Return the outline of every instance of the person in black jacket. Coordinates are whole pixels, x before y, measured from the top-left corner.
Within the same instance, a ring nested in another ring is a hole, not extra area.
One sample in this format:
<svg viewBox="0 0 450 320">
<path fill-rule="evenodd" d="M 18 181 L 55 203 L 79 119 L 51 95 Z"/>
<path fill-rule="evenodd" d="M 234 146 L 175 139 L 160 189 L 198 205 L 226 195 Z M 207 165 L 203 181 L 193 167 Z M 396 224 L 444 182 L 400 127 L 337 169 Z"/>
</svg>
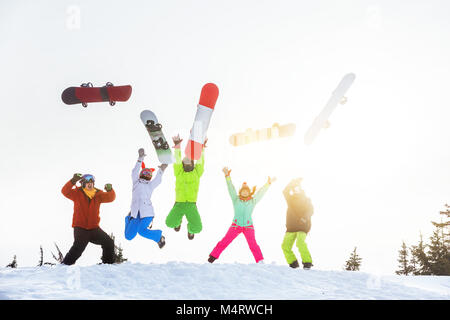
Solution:
<svg viewBox="0 0 450 320">
<path fill-rule="evenodd" d="M 312 258 L 305 241 L 307 235 L 311 228 L 311 217 L 313 214 L 313 207 L 311 201 L 302 189 L 300 185 L 302 180 L 300 177 L 292 180 L 286 187 L 283 192 L 285 198 L 288 206 L 286 218 L 286 228 L 287 228 L 282 245 L 282 249 L 285 256 L 286 260 L 290 267 L 295 268 L 299 267 L 299 264 L 295 255 L 292 250 L 292 248 L 295 242 L 301 256 L 304 269 L 310 269 L 312 265 Z"/>
</svg>

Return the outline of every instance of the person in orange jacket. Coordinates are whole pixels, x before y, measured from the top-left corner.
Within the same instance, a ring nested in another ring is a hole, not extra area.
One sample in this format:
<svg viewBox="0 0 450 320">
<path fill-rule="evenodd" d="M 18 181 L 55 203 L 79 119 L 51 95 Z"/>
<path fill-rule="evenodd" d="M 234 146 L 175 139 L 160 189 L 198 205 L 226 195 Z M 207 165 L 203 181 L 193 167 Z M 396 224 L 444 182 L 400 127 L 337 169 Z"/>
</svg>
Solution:
<svg viewBox="0 0 450 320">
<path fill-rule="evenodd" d="M 62 187 L 62 194 L 67 198 L 74 202 L 74 210 L 72 224 L 74 231 L 74 242 L 71 248 L 62 261 L 63 264 L 70 265 L 74 264 L 81 255 L 89 243 L 93 243 L 97 245 L 101 245 L 103 250 L 102 262 L 110 264 L 115 263 L 114 247 L 114 240 L 99 227 L 100 218 L 99 215 L 100 204 L 114 201 L 116 196 L 111 184 L 105 184 L 105 192 L 94 187 L 95 179 L 93 175 L 89 174 L 82 175 L 77 173 Z M 81 184 L 81 187 L 75 187 L 78 180 Z"/>
</svg>

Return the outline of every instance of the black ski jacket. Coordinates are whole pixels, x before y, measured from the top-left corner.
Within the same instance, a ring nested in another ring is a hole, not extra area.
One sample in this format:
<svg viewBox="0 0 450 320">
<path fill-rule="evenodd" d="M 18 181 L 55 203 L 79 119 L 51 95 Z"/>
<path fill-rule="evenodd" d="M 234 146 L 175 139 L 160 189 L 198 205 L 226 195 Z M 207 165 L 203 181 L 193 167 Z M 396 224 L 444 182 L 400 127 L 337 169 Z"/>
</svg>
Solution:
<svg viewBox="0 0 450 320">
<path fill-rule="evenodd" d="M 306 195 L 303 190 L 299 193 L 293 193 L 291 187 L 287 186 L 283 192 L 285 198 L 287 202 L 288 207 L 286 217 L 286 232 L 297 232 L 301 231 L 307 233 L 311 230 L 311 217 L 314 211 L 311 201 Z"/>
</svg>

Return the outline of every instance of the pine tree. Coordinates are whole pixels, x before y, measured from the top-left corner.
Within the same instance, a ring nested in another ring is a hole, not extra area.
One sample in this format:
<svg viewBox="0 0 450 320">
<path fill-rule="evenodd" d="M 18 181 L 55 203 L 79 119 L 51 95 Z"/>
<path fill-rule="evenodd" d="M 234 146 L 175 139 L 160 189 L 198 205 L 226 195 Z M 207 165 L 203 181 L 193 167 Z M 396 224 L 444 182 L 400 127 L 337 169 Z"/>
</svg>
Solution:
<svg viewBox="0 0 450 320">
<path fill-rule="evenodd" d="M 428 274 L 437 275 L 450 275 L 450 206 L 447 204 L 445 204 L 445 210 L 439 213 L 445 217 L 441 217 L 441 222 L 436 222 L 432 221 L 432 223 L 435 228 L 431 237 L 430 238 L 430 243 L 428 246 L 429 249 L 426 255 L 428 262 Z M 446 218 L 445 222 L 442 220 Z"/>
<path fill-rule="evenodd" d="M 117 248 L 116 246 L 117 253 L 116 251 L 115 258 L 115 263 L 122 263 L 128 260 L 129 259 L 124 258 L 123 255 L 123 247 L 122 249 L 120 245 Z"/>
<path fill-rule="evenodd" d="M 423 241 L 423 237 L 421 233 L 420 235 L 420 240 L 417 246 L 412 246 L 410 250 L 412 255 L 412 259 L 414 259 L 417 263 L 417 265 L 416 270 L 414 274 L 417 275 L 431 275 L 430 264 L 426 251 L 427 246 Z"/>
<path fill-rule="evenodd" d="M 409 249 L 410 255 L 410 260 L 409 264 L 410 268 L 410 274 L 416 275 L 420 274 L 419 273 L 418 267 L 419 263 L 416 257 L 413 253 L 413 251 L 410 247 Z"/>
<path fill-rule="evenodd" d="M 356 248 L 357 250 L 356 246 L 350 256 L 350 258 L 346 261 L 345 270 L 350 271 L 359 271 L 359 269 L 361 265 L 362 260 L 356 252 Z"/>
<path fill-rule="evenodd" d="M 440 211 L 440 214 L 447 217 L 448 220 L 440 223 L 432 222 L 433 225 L 437 227 L 441 227 L 444 228 L 444 233 L 446 242 L 450 241 L 449 236 L 450 238 L 450 205 L 446 204 L 445 205 L 445 211 Z"/>
<path fill-rule="evenodd" d="M 115 245 L 114 253 L 115 263 L 119 264 L 124 262 L 128 260 L 129 259 L 124 258 L 123 255 L 123 247 L 122 249 L 119 243 L 119 246 L 117 246 Z M 115 238 L 112 232 L 110 235 L 114 242 L 115 244 Z"/>
<path fill-rule="evenodd" d="M 447 220 L 443 222 L 441 218 L 441 223 L 432 222 L 434 226 L 439 227 L 437 228 L 442 228 L 443 232 L 444 243 L 447 249 L 447 251 L 450 251 L 450 206 L 447 204 L 445 204 L 446 210 L 444 211 L 440 211 L 440 214 L 444 216 Z"/>
<path fill-rule="evenodd" d="M 430 238 L 431 244 L 430 242 L 429 248 L 430 248 L 427 256 L 430 263 L 430 268 L 431 274 L 436 275 L 450 275 L 450 258 L 448 248 L 445 243 L 444 226 L 437 224 L 435 224 L 436 228 Z"/>
<path fill-rule="evenodd" d="M 10 264 L 9 264 L 5 267 L 16 268 L 17 268 L 17 259 L 15 254 L 13 260 Z"/>
<path fill-rule="evenodd" d="M 402 275 L 407 275 L 411 273 L 412 269 L 409 263 L 408 256 L 408 249 L 404 241 L 403 240 L 401 250 L 399 250 L 399 256 L 398 260 L 399 264 L 399 270 L 395 272 L 397 273 L 395 274 Z"/>
</svg>

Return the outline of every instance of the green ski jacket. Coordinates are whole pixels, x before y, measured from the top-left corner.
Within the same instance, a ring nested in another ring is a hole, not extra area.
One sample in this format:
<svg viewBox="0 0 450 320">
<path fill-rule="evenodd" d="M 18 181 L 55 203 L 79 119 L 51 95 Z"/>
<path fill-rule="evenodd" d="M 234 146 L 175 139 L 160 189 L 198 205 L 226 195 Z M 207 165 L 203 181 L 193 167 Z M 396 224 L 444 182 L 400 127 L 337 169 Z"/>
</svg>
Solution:
<svg viewBox="0 0 450 320">
<path fill-rule="evenodd" d="M 197 162 L 192 172 L 185 172 L 183 168 L 181 157 L 181 150 L 176 147 L 175 152 L 175 162 L 173 166 L 174 172 L 176 179 L 176 185 L 175 189 L 176 193 L 176 202 L 196 202 L 198 194 L 200 179 L 204 171 L 204 151 L 202 152 L 202 156 Z"/>
</svg>

